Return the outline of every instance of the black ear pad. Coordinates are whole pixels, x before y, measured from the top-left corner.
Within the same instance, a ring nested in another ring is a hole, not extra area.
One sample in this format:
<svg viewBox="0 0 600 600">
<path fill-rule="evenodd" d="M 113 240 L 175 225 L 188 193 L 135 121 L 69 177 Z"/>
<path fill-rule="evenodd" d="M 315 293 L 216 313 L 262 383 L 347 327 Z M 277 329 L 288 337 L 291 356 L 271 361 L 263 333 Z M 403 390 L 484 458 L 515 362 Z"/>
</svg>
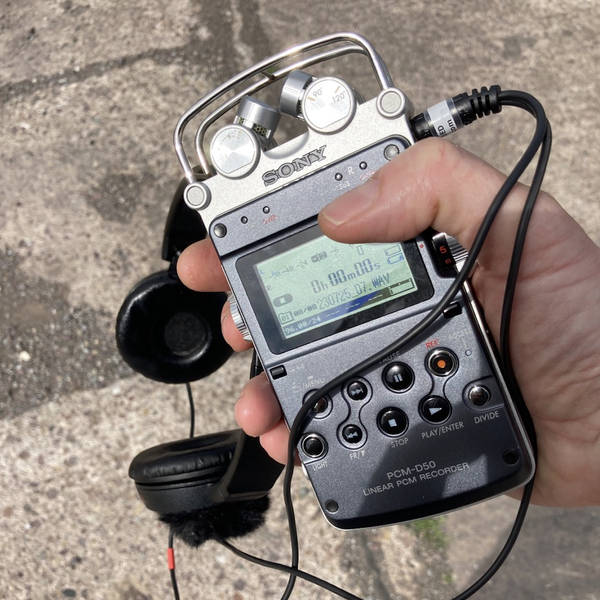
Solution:
<svg viewBox="0 0 600 600">
<path fill-rule="evenodd" d="M 162 521 L 169 524 L 175 534 L 188 544 L 195 547 L 209 539 L 241 536 L 258 528 L 264 521 L 264 514 L 269 506 L 268 493 L 281 473 L 283 466 L 270 458 L 262 448 L 257 438 L 251 438 L 238 429 L 159 445 L 142 452 L 133 459 L 129 469 L 129 476 L 134 479 L 141 499 L 148 508 L 159 513 Z"/>
<path fill-rule="evenodd" d="M 136 371 L 152 379 L 167 383 L 182 383 L 197 380 L 214 372 L 230 357 L 232 350 L 222 337 L 220 322 L 221 310 L 227 295 L 219 292 L 196 292 L 189 289 L 167 271 L 163 271 L 151 275 L 142 280 L 126 298 L 118 314 L 116 325 L 116 339 L 118 348 L 125 361 Z"/>
<path fill-rule="evenodd" d="M 142 500 L 149 509 L 164 514 L 195 511 L 214 504 L 214 487 L 224 476 L 232 460 L 238 440 L 238 431 L 228 431 L 171 442 L 155 446 L 142 452 L 135 457 L 129 467 L 129 476 L 135 481 L 138 492 Z"/>
</svg>

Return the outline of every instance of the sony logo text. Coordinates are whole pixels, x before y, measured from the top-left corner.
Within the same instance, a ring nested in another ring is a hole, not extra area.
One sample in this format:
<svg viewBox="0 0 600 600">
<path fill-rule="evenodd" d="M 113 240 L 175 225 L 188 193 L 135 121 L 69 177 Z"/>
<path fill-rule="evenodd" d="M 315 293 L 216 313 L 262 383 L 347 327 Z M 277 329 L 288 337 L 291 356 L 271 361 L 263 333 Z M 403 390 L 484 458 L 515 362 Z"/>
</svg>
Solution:
<svg viewBox="0 0 600 600">
<path fill-rule="evenodd" d="M 266 171 L 262 176 L 263 181 L 266 187 L 267 186 L 274 184 L 281 178 L 286 178 L 290 176 L 295 172 L 300 172 L 303 168 L 308 167 L 315 163 L 325 159 L 324 152 L 326 147 L 325 145 L 310 151 L 300 157 L 295 158 L 290 162 L 284 163 L 275 170 Z"/>
</svg>

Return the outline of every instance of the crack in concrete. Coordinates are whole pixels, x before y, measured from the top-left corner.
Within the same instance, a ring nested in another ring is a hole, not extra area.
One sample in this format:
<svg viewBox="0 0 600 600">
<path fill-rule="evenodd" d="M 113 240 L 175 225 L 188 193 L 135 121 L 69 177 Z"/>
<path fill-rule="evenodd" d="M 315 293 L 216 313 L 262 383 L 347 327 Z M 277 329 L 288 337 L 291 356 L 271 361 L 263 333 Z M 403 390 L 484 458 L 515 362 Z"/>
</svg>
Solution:
<svg viewBox="0 0 600 600">
<path fill-rule="evenodd" d="M 112 71 L 129 67 L 143 60 L 150 60 L 159 65 L 169 65 L 179 63 L 197 67 L 206 57 L 206 53 L 202 51 L 202 40 L 196 35 L 192 34 L 186 44 L 165 48 L 152 48 L 138 53 L 90 63 L 81 67 L 78 66 L 48 75 L 40 75 L 32 78 L 4 84 L 0 86 L 0 105 L 4 105 L 15 99 L 30 96 L 36 92 L 81 82 L 93 77 L 99 76 Z M 253 55 L 263 57 L 271 54 L 269 41 L 261 22 L 256 0 L 248 0 L 238 3 L 233 1 L 230 10 L 222 10 L 204 7 L 203 14 L 204 21 L 209 23 L 208 30 L 218 32 L 211 47 L 211 56 L 218 55 L 227 66 L 232 66 L 232 54 L 226 40 L 234 39 L 243 50 L 252 50 Z M 223 25 L 227 26 L 230 35 L 225 34 L 222 30 Z M 241 16 L 239 23 L 234 23 L 236 14 Z M 244 52 L 240 52 L 240 58 L 245 62 Z"/>
<path fill-rule="evenodd" d="M 186 63 L 192 63 L 194 58 L 200 58 L 200 39 L 193 35 L 189 42 L 181 46 L 160 49 L 154 48 L 132 55 L 127 55 L 112 59 L 92 62 L 82 67 L 75 67 L 50 75 L 41 75 L 30 79 L 12 82 L 0 86 L 0 104 L 6 104 L 12 100 L 31 95 L 39 91 L 81 82 L 93 77 L 118 69 L 122 69 L 133 65 L 143 60 L 149 59 L 160 65 L 169 65 L 177 62 Z"/>
<path fill-rule="evenodd" d="M 234 22 L 234 33 L 236 42 L 241 48 L 248 49 L 252 55 L 248 57 L 241 56 L 244 62 L 248 62 L 247 67 L 251 61 L 258 61 L 272 54 L 271 46 L 267 35 L 263 27 L 259 12 L 259 6 L 257 0 L 232 0 L 232 11 L 235 16 L 240 16 Z"/>
<path fill-rule="evenodd" d="M 393 587 L 386 572 L 380 567 L 384 563 L 383 556 L 378 545 L 376 551 L 365 533 L 361 531 L 357 536 L 360 540 L 366 567 L 368 568 L 369 578 L 373 589 L 369 590 L 361 590 L 361 594 L 372 593 L 373 596 L 379 600 L 394 600 L 394 595 L 389 589 Z"/>
<path fill-rule="evenodd" d="M 138 53 L 105 60 L 96 61 L 83 66 L 64 70 L 50 75 L 40 75 L 29 79 L 3 84 L 0 88 L 0 105 L 6 104 L 12 100 L 28 96 L 40 91 L 82 82 L 92 77 L 99 76 L 111 71 L 126 68 L 144 60 L 150 60 L 159 65 L 185 64 L 195 68 L 204 63 L 214 69 L 215 57 L 222 58 L 225 65 L 229 66 L 230 62 L 228 59 L 231 54 L 228 47 L 228 41 L 232 39 L 231 12 L 211 6 L 203 6 L 200 0 L 194 13 L 207 29 L 214 36 L 210 48 L 211 61 L 207 61 L 206 47 L 201 38 L 192 33 L 184 45 L 162 48 L 151 48 Z M 257 12 L 254 1 L 248 3 L 254 8 L 250 12 Z M 243 3 L 240 10 L 247 11 L 247 7 Z M 224 33 L 223 26 L 230 30 Z"/>
</svg>

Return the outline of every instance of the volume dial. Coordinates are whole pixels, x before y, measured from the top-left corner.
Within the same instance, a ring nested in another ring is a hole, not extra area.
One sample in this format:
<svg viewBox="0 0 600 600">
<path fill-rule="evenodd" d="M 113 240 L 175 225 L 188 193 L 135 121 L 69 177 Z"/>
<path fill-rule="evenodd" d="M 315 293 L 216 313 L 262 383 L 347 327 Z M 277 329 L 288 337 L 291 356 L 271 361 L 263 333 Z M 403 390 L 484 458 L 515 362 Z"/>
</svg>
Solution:
<svg viewBox="0 0 600 600">
<path fill-rule="evenodd" d="M 243 338 L 248 341 L 252 341 L 248 328 L 240 311 L 236 300 L 234 296 L 230 295 L 229 299 L 229 303 L 231 315 L 234 323 L 236 327 L 241 334 Z"/>
<path fill-rule="evenodd" d="M 468 251 L 453 237 L 446 234 L 446 237 L 448 241 L 448 245 L 453 258 L 457 266 L 457 269 L 460 270 L 465 261 L 468 257 Z"/>
<path fill-rule="evenodd" d="M 454 238 L 442 232 L 432 235 L 431 242 L 434 255 L 434 259 L 437 264 L 438 271 L 445 277 L 455 277 L 456 271 L 460 271 L 464 263 L 468 256 L 467 250 Z"/>
</svg>

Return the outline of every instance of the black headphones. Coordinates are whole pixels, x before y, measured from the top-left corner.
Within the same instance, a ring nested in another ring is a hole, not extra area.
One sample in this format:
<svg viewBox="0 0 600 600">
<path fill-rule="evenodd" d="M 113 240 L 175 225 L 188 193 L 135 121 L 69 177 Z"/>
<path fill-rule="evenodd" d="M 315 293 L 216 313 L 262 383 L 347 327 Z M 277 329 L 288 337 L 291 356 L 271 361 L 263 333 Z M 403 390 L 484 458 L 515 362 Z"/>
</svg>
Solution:
<svg viewBox="0 0 600 600">
<path fill-rule="evenodd" d="M 169 524 L 172 531 L 190 545 L 197 546 L 208 539 L 243 535 L 261 525 L 269 502 L 267 494 L 284 467 L 269 457 L 256 440 L 237 429 L 164 443 L 141 452 L 131 462 L 129 473 L 144 504 L 150 509 L 159 513 L 161 520 Z M 149 378 L 166 383 L 189 383 L 211 374 L 226 362 L 232 351 L 221 335 L 220 314 L 227 295 L 219 292 L 195 292 L 184 286 L 177 277 L 176 264 L 179 255 L 188 245 L 205 237 L 206 231 L 198 214 L 185 205 L 183 194 L 186 184 L 185 180 L 178 186 L 166 221 L 161 258 L 170 262 L 168 270 L 155 273 L 141 280 L 128 295 L 120 309 L 116 323 L 117 346 L 124 360 L 136 371 Z M 261 372 L 260 364 L 254 354 L 251 372 L 252 376 Z"/>
<path fill-rule="evenodd" d="M 220 324 L 220 313 L 226 298 L 225 293 L 201 293 L 190 290 L 179 281 L 176 271 L 176 263 L 179 255 L 188 245 L 205 237 L 206 231 L 198 214 L 188 208 L 182 198 L 186 182 L 182 182 L 175 193 L 166 222 L 163 241 L 162 258 L 170 263 L 169 269 L 149 275 L 138 283 L 123 302 L 116 321 L 116 339 L 118 348 L 125 361 L 136 371 L 152 379 L 166 383 L 183 383 L 197 380 L 217 370 L 230 356 L 232 351 L 221 335 Z"/>
</svg>

